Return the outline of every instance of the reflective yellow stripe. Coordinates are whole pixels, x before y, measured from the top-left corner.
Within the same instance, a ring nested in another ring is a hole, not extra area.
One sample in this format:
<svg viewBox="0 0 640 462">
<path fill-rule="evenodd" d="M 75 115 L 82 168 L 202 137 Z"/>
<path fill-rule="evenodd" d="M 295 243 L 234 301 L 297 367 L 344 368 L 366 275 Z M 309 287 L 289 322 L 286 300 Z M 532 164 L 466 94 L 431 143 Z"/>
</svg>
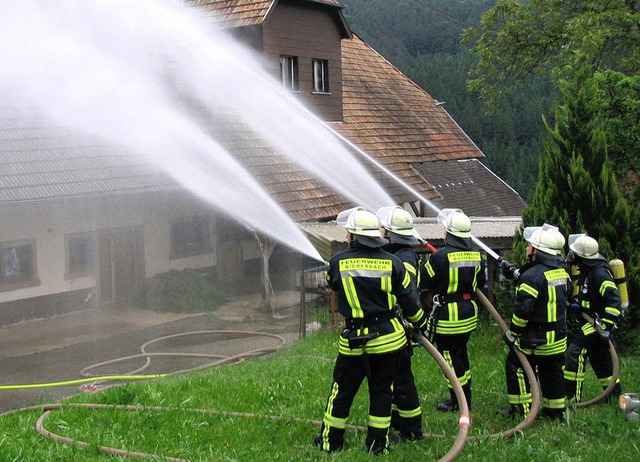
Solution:
<svg viewBox="0 0 640 462">
<path fill-rule="evenodd" d="M 391 416 L 383 416 L 385 417 L 369 415 L 367 425 L 373 428 L 385 429 L 389 427 L 391 422 Z"/>
<path fill-rule="evenodd" d="M 409 410 L 403 410 L 397 409 L 400 417 L 405 418 L 410 418 L 415 417 L 421 415 L 421 411 L 420 407 L 417 408 Z"/>
<path fill-rule="evenodd" d="M 449 279 L 447 291 L 448 294 L 452 294 L 457 292 L 458 282 L 458 268 L 451 266 L 449 268 Z"/>
<path fill-rule="evenodd" d="M 548 398 L 542 397 L 542 404 L 545 408 L 554 409 L 564 409 L 565 407 L 565 398 L 550 399 Z"/>
<path fill-rule="evenodd" d="M 511 321 L 513 323 L 512 324 L 518 327 L 524 327 L 527 325 L 528 321 L 519 317 L 514 314 L 513 313 Z"/>
<path fill-rule="evenodd" d="M 604 296 L 605 293 L 608 288 L 611 289 L 617 290 L 617 288 L 614 282 L 612 281 L 604 280 L 606 281 L 603 281 L 599 289 L 600 296 Z"/>
<path fill-rule="evenodd" d="M 433 277 L 435 273 L 429 261 L 428 260 L 425 266 L 425 270 L 426 268 L 427 274 L 431 277 Z"/>
<path fill-rule="evenodd" d="M 342 283 L 344 292 L 351 310 L 352 317 L 356 318 L 360 318 L 364 317 L 364 313 L 361 307 L 353 279 L 354 278 L 349 277 L 342 279 Z"/>
<path fill-rule="evenodd" d="M 523 283 L 518 286 L 516 292 L 520 292 L 521 291 L 526 293 L 530 295 L 535 298 L 539 297 L 538 296 L 538 291 L 534 288 L 528 285 L 528 284 Z"/>
</svg>

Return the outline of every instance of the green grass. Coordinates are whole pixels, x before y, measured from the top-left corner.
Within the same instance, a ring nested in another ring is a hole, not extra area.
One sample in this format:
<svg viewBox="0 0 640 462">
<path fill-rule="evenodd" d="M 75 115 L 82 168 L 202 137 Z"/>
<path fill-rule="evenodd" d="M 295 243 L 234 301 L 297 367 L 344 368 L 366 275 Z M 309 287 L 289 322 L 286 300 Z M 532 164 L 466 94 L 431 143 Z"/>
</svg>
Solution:
<svg viewBox="0 0 640 462">
<path fill-rule="evenodd" d="M 48 431 L 92 444 L 90 448 L 81 448 L 45 439 L 36 432 L 35 423 L 42 412 L 30 411 L 11 414 L 0 419 L 0 461 L 102 461 L 131 459 L 100 454 L 95 446 L 110 446 L 159 455 L 181 458 L 193 461 L 363 461 L 373 459 L 364 450 L 364 432 L 357 430 L 347 430 L 346 451 L 328 456 L 310 444 L 320 428 L 311 421 L 321 419 L 330 383 L 338 330 L 317 333 L 269 357 L 165 379 L 141 383 L 132 383 L 95 394 L 78 395 L 64 401 L 70 403 L 98 403 L 122 405 L 162 406 L 170 409 L 159 411 L 98 410 L 70 408 L 54 411 L 44 424 Z M 485 319 L 472 337 L 470 348 L 473 376 L 474 408 L 470 437 L 457 461 L 640 461 L 639 425 L 626 420 L 615 402 L 567 412 L 567 420 L 559 423 L 539 420 L 530 428 L 510 439 L 496 439 L 486 436 L 508 429 L 517 423 L 495 416 L 496 410 L 506 407 L 504 368 L 505 350 L 497 327 Z M 448 395 L 442 374 L 436 363 L 423 348 L 414 354 L 414 368 L 423 408 L 425 433 L 452 435 L 451 439 L 440 440 L 435 438 L 393 446 L 391 454 L 378 457 L 379 461 L 437 460 L 448 452 L 457 433 L 457 415 L 436 413 L 435 404 Z M 623 390 L 631 392 L 640 391 L 638 359 L 624 356 L 621 367 Z M 364 386 L 356 398 L 348 423 L 364 427 L 366 421 L 368 398 Z M 589 399 L 598 393 L 598 386 L 589 372 L 586 394 Z M 248 413 L 252 416 L 229 415 L 229 413 Z M 198 412 L 193 409 L 216 411 L 211 413 Z"/>
</svg>

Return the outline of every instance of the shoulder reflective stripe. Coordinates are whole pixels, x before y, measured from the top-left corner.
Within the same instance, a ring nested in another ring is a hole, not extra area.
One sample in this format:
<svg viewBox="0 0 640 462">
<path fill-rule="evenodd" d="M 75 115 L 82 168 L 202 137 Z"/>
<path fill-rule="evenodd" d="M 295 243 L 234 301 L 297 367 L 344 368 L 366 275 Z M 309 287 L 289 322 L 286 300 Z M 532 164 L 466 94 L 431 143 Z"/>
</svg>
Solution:
<svg viewBox="0 0 640 462">
<path fill-rule="evenodd" d="M 403 262 L 403 264 L 407 271 L 408 272 L 412 275 L 416 275 L 417 273 L 415 266 L 408 262 Z"/>
<path fill-rule="evenodd" d="M 536 298 L 538 297 L 538 292 L 536 289 L 525 283 L 521 283 L 517 288 L 517 292 L 524 292 Z"/>
<path fill-rule="evenodd" d="M 613 281 L 604 280 L 599 289 L 600 296 L 604 296 L 605 293 L 607 289 L 618 289 Z"/>
<path fill-rule="evenodd" d="M 429 260 L 425 266 L 425 270 L 426 268 L 427 274 L 431 277 L 433 277 L 435 273 L 431 265 L 431 263 Z"/>
</svg>

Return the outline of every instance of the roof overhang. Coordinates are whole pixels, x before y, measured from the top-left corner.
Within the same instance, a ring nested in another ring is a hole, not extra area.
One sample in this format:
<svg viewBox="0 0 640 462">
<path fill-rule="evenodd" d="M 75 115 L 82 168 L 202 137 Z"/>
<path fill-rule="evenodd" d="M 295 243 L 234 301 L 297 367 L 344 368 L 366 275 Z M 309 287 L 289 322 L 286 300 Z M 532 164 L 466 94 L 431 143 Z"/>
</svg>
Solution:
<svg viewBox="0 0 640 462">
<path fill-rule="evenodd" d="M 471 217 L 472 225 L 472 235 L 490 248 L 498 253 L 512 248 L 512 241 L 516 232 L 521 226 L 522 222 L 521 217 Z M 299 227 L 309 238 L 311 242 L 325 260 L 328 260 L 335 251 L 346 247 L 346 230 L 338 225 L 334 221 L 324 223 L 314 222 L 297 223 Z M 430 218 L 414 218 L 414 228 L 423 239 L 438 247 L 444 245 L 444 231 L 442 225 L 438 224 L 435 217 Z"/>
</svg>

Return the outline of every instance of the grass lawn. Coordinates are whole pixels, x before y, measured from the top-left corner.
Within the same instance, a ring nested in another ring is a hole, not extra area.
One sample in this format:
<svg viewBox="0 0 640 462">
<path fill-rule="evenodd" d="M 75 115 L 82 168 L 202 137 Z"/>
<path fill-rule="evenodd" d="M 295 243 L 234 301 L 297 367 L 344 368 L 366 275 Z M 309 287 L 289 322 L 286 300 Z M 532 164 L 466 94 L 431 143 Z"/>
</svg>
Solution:
<svg viewBox="0 0 640 462">
<path fill-rule="evenodd" d="M 337 329 L 327 329 L 267 357 L 174 377 L 116 387 L 94 394 L 81 394 L 68 399 L 64 403 L 96 403 L 164 408 L 159 410 L 143 410 L 67 408 L 53 411 L 43 424 L 48 431 L 71 439 L 88 442 L 91 446 L 84 448 L 45 439 L 34 428 L 42 412 L 30 411 L 11 414 L 0 419 L 0 461 L 87 461 L 132 460 L 126 457 L 101 455 L 96 446 L 114 447 L 159 455 L 154 460 L 163 460 L 166 456 L 193 461 L 365 461 L 374 457 L 364 452 L 365 435 L 362 430 L 347 430 L 346 450 L 335 454 L 324 454 L 310 444 L 320 428 L 313 422 L 321 419 L 330 385 L 333 361 L 337 352 Z M 506 352 L 499 328 L 484 318 L 470 341 L 474 400 L 470 435 L 457 461 L 640 461 L 640 425 L 626 420 L 615 402 L 569 411 L 564 422 L 536 421 L 532 427 L 510 439 L 496 439 L 488 435 L 509 429 L 517 423 L 494 415 L 497 410 L 506 407 L 504 367 Z M 443 376 L 436 363 L 423 348 L 414 354 L 414 368 L 423 408 L 423 424 L 425 433 L 452 435 L 445 439 L 429 438 L 423 441 L 394 445 L 390 454 L 377 457 L 378 461 L 398 461 L 437 460 L 448 452 L 457 433 L 457 414 L 442 414 L 435 411 L 435 405 L 448 395 Z M 622 356 L 621 375 L 624 392 L 640 391 L 639 359 Z M 362 388 L 352 408 L 349 424 L 366 426 L 368 398 L 366 388 Z M 591 370 L 586 385 L 586 399 L 600 393 Z"/>
</svg>

